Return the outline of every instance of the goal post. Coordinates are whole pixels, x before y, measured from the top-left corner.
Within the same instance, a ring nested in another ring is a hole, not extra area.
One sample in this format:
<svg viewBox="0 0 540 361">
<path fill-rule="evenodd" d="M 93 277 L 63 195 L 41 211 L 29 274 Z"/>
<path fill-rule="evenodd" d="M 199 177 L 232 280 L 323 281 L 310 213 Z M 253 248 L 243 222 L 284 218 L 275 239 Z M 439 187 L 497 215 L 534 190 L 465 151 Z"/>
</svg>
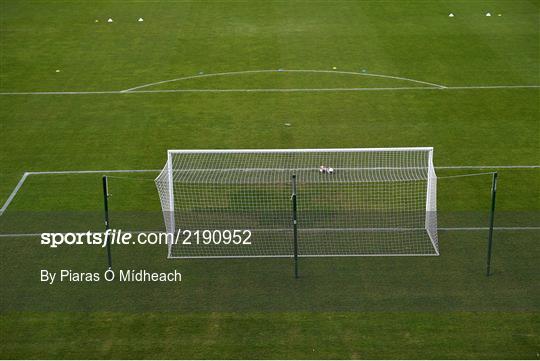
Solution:
<svg viewBox="0 0 540 361">
<path fill-rule="evenodd" d="M 177 239 L 168 245 L 168 258 L 300 257 L 349 256 L 439 256 L 437 229 L 436 196 L 437 179 L 433 163 L 433 147 L 417 147 L 413 148 L 388 148 L 220 150 L 169 150 L 166 164 L 156 181 L 167 232 Z M 295 222 L 291 221 L 293 195 L 296 208 Z M 233 238 L 242 240 L 237 245 Z"/>
<path fill-rule="evenodd" d="M 437 234 L 437 177 L 435 171 L 433 160 L 433 150 L 429 151 L 428 160 L 427 184 L 426 195 L 426 205 L 425 228 L 428 235 L 438 253 Z"/>
</svg>

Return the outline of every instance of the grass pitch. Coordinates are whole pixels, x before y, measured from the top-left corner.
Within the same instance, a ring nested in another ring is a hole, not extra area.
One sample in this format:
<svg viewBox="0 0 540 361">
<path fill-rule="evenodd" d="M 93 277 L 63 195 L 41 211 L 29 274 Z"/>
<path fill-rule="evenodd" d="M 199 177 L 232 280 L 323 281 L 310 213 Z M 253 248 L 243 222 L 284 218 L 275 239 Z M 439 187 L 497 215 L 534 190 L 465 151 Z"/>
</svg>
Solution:
<svg viewBox="0 0 540 361">
<path fill-rule="evenodd" d="M 25 171 L 159 169 L 165 162 L 166 149 L 199 148 L 299 148 L 435 146 L 435 166 L 483 165 L 489 166 L 540 165 L 540 3 L 536 1 L 470 1 L 466 2 L 378 1 L 120 2 L 0 1 L 0 15 L 0 158 L 1 162 L 0 201 L 6 200 Z M 430 258 L 334 258 L 301 260 L 301 280 L 292 280 L 292 265 L 289 259 L 165 261 L 165 250 L 158 247 L 130 247 L 114 249 L 114 262 L 121 268 L 178 269 L 185 275 L 181 285 L 43 285 L 38 278 L 40 268 L 67 268 L 79 271 L 102 271 L 105 264 L 104 250 L 91 247 L 44 248 L 35 237 L 1 237 L 0 357 L 14 358 L 538 358 L 540 339 L 540 280 L 537 270 L 539 229 L 496 231 L 493 277 L 484 277 L 486 231 L 440 231 L 441 256 Z M 0 219 L 0 234 L 37 232 L 102 229 L 100 174 L 30 175 Z M 128 178 L 111 178 L 112 226 L 151 230 L 162 226 L 157 195 L 149 174 L 122 174 Z M 540 227 L 540 169 L 500 169 L 497 226 Z M 485 227 L 490 187 L 488 176 L 439 180 L 440 227 Z M 438 176 L 478 171 L 439 169 Z M 35 92 L 75 92 L 71 94 L 7 94 Z M 276 70 L 320 70 L 329 72 L 282 72 Z M 217 77 L 208 74 L 240 72 Z"/>
</svg>

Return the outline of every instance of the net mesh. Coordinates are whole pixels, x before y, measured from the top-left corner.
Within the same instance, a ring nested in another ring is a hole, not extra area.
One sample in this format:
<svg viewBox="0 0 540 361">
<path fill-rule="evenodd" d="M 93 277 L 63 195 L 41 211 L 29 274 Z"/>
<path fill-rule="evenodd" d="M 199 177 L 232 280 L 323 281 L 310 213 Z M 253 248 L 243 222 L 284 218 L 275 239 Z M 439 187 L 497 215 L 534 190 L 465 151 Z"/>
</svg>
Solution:
<svg viewBox="0 0 540 361">
<path fill-rule="evenodd" d="M 169 151 L 167 164 L 156 180 L 167 232 L 174 234 L 184 230 L 250 230 L 250 245 L 218 244 L 197 244 L 169 243 L 169 257 L 293 257 L 292 200 L 292 176 L 296 175 L 298 242 L 298 256 L 424 255 L 438 255 L 436 212 L 436 177 L 433 166 L 431 148 L 404 148 L 398 149 L 347 149 L 321 150 Z"/>
</svg>

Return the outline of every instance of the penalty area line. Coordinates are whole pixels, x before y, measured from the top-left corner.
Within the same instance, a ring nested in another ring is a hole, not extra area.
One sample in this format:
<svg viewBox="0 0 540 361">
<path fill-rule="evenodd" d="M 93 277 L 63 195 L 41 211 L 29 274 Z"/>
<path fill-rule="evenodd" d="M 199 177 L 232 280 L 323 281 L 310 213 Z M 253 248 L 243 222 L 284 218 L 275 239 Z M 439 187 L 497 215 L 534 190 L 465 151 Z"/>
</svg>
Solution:
<svg viewBox="0 0 540 361">
<path fill-rule="evenodd" d="M 162 170 L 74 170 L 72 171 L 47 171 L 25 172 L 5 202 L 0 210 L 0 217 L 5 212 L 23 185 L 27 178 L 31 175 L 51 175 L 74 174 L 92 174 L 101 173 L 105 174 L 116 173 L 140 173 L 159 172 Z"/>
<path fill-rule="evenodd" d="M 28 172 L 25 172 L 10 195 L 0 210 L 0 216 L 4 213 L 7 208 L 15 197 L 19 190 L 21 188 L 29 174 Z"/>
<path fill-rule="evenodd" d="M 533 169 L 540 168 L 540 165 L 517 165 L 495 166 L 476 166 L 470 165 L 472 166 L 436 166 L 435 169 Z"/>
<path fill-rule="evenodd" d="M 19 181 L 5 202 L 0 210 L 0 217 L 5 212 L 23 185 L 27 178 L 31 175 L 55 175 L 78 174 L 95 174 L 134 173 L 157 173 L 161 171 L 161 169 L 145 169 L 141 170 L 75 170 L 53 171 L 38 171 L 24 172 Z M 488 166 L 477 166 L 471 165 L 469 166 L 444 166 L 434 167 L 437 169 L 508 169 L 536 169 L 540 168 L 540 165 L 510 165 Z"/>
<path fill-rule="evenodd" d="M 45 171 L 25 172 L 29 175 L 37 175 L 66 174 L 85 174 L 108 173 L 139 173 L 160 172 L 162 169 L 146 169 L 144 170 L 77 170 L 55 171 Z"/>
</svg>

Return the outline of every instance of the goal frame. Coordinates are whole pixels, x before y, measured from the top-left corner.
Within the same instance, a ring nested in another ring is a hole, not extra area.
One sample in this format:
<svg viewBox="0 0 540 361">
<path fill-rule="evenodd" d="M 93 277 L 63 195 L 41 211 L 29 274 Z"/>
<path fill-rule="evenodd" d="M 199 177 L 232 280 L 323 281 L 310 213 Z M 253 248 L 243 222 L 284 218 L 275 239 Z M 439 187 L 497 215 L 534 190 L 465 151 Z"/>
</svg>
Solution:
<svg viewBox="0 0 540 361">
<path fill-rule="evenodd" d="M 175 154 L 236 154 L 247 153 L 251 154 L 308 153 L 348 153 L 352 152 L 356 153 L 365 152 L 428 152 L 428 176 L 426 180 L 426 209 L 425 229 L 433 248 L 434 254 L 408 254 L 404 253 L 400 254 L 345 254 L 323 255 L 303 255 L 299 254 L 275 255 L 217 255 L 195 256 L 191 255 L 177 256 L 171 256 L 172 242 L 168 243 L 168 259 L 199 259 L 252 258 L 290 258 L 349 257 L 403 257 L 412 256 L 417 257 L 436 256 L 440 255 L 439 247 L 435 244 L 437 235 L 429 233 L 428 220 L 430 209 L 430 203 L 436 205 L 436 195 L 434 200 L 430 190 L 433 186 L 436 187 L 436 175 L 434 170 L 433 157 L 433 147 L 391 147 L 389 148 L 303 148 L 281 149 L 171 149 L 167 151 L 168 186 L 169 202 L 169 222 L 173 230 L 176 231 L 174 201 L 174 194 L 173 163 L 172 159 Z M 355 168 L 358 169 L 395 169 L 398 167 L 369 167 L 367 168 Z M 256 170 L 259 168 L 250 168 L 250 170 Z M 435 231 L 437 234 L 437 227 L 435 224 Z M 271 170 L 271 168 L 263 168 L 266 170 Z M 435 180 L 435 185 L 432 184 L 433 180 Z M 172 236 L 174 240 L 174 231 Z M 232 168 L 229 170 L 236 170 Z"/>
</svg>

